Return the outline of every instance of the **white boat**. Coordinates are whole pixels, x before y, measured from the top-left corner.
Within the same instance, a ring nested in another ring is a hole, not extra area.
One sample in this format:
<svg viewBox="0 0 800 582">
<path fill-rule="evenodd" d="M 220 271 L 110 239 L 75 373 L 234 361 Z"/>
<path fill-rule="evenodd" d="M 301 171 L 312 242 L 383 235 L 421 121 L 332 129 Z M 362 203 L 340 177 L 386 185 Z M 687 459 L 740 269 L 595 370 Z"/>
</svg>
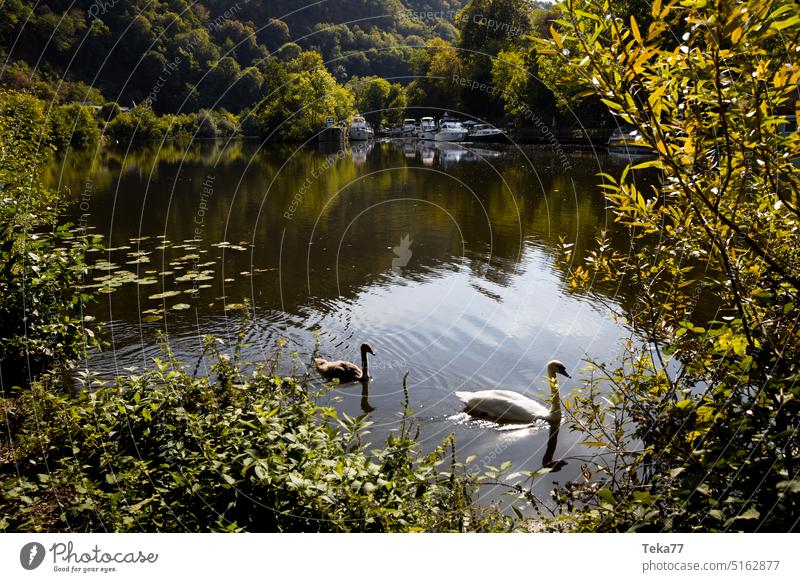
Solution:
<svg viewBox="0 0 800 582">
<path fill-rule="evenodd" d="M 488 143 L 501 142 L 506 140 L 506 136 L 505 132 L 489 124 L 475 124 L 469 132 L 467 139 L 466 141 Z"/>
<path fill-rule="evenodd" d="M 460 121 L 443 118 L 439 125 L 439 129 L 435 135 L 433 140 L 438 141 L 457 142 L 464 141 L 467 137 L 468 131 Z"/>
<path fill-rule="evenodd" d="M 401 131 L 401 137 L 416 137 L 417 127 L 416 120 L 412 118 L 404 119 Z"/>
<path fill-rule="evenodd" d="M 420 119 L 420 123 L 418 135 L 419 139 L 426 140 L 434 140 L 437 129 L 436 124 L 433 117 L 424 117 Z"/>
<path fill-rule="evenodd" d="M 370 124 L 361 116 L 354 116 L 351 120 L 349 128 L 349 138 L 354 141 L 365 141 L 373 138 L 374 132 Z"/>
<path fill-rule="evenodd" d="M 612 154 L 621 154 L 627 156 L 645 156 L 654 155 L 653 149 L 648 145 L 644 141 L 637 129 L 627 126 L 616 129 L 609 138 L 607 145 L 608 152 Z"/>
</svg>

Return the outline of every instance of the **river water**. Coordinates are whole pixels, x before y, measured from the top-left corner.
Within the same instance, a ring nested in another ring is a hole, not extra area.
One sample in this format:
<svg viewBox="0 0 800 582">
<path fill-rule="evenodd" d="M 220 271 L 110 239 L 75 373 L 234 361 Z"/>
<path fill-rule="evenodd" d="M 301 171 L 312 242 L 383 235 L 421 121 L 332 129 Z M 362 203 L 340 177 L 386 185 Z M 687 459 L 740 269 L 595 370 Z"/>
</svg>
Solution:
<svg viewBox="0 0 800 582">
<path fill-rule="evenodd" d="M 623 252 L 626 238 L 611 225 L 596 173 L 621 173 L 623 162 L 594 152 L 562 153 L 508 145 L 475 147 L 406 141 L 359 144 L 341 151 L 295 146 L 275 147 L 247 141 L 212 141 L 184 146 L 172 143 L 69 153 L 50 167 L 47 178 L 52 185 L 70 190 L 77 201 L 70 217 L 107 238 L 109 277 L 122 270 L 133 283 L 109 283 L 90 312 L 108 324 L 109 348 L 94 357 L 93 365 L 108 374 L 124 373 L 123 367 L 149 366 L 158 354 L 157 331 L 164 332 L 181 358 L 193 365 L 206 333 L 231 341 L 247 320 L 245 357 L 255 361 L 275 352 L 278 340 L 285 340 L 282 372 L 312 373 L 309 366 L 317 342 L 321 356 L 358 361 L 358 344 L 368 340 L 374 349 L 368 395 L 357 385 L 340 386 L 328 396 L 338 409 L 352 416 L 368 411 L 372 424 L 370 441 L 379 445 L 397 427 L 403 403 L 402 377 L 407 370 L 410 401 L 426 449 L 455 432 L 460 458 L 477 455 L 476 468 L 510 459 L 518 472 L 540 469 L 550 434 L 547 426 L 500 426 L 464 416 L 453 391 L 503 388 L 546 399 L 549 389 L 544 370 L 548 359 L 561 359 L 575 379 L 560 378 L 564 398 L 578 389 L 583 358 L 612 359 L 631 332 L 613 318 L 607 306 L 624 303 L 624 296 L 608 286 L 589 295 L 570 292 L 559 241 L 572 244 L 575 257 L 582 257 L 604 228 Z M 545 499 L 553 481 L 576 480 L 586 456 L 597 452 L 579 444 L 584 435 L 563 430 L 549 444 L 561 470 L 538 478 L 533 492 Z M 496 501 L 501 488 L 481 492 Z"/>
</svg>

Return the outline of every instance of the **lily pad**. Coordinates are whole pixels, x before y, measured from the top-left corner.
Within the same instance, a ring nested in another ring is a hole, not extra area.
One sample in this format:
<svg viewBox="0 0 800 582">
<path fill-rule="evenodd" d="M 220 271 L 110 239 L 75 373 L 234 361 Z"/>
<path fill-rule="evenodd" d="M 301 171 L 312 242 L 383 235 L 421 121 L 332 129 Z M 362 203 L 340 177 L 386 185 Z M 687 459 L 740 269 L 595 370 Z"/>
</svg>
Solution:
<svg viewBox="0 0 800 582">
<path fill-rule="evenodd" d="M 155 300 L 158 299 L 162 299 L 179 295 L 182 291 L 172 290 L 161 293 L 152 295 L 147 298 L 149 299 Z"/>
<path fill-rule="evenodd" d="M 99 270 L 114 270 L 120 268 L 116 264 L 105 261 L 102 261 L 95 264 L 92 268 Z"/>
<path fill-rule="evenodd" d="M 190 308 L 190 305 L 185 303 L 180 303 L 172 306 L 173 311 L 174 310 L 185 310 Z"/>
</svg>

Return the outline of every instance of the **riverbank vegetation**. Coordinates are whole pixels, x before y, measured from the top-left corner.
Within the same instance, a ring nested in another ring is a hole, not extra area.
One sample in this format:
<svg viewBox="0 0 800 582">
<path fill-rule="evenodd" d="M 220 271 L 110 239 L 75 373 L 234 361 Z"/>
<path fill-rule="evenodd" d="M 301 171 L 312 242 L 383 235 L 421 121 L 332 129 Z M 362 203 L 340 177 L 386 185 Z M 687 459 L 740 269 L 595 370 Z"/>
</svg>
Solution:
<svg viewBox="0 0 800 582">
<path fill-rule="evenodd" d="M 621 256 L 601 240 L 586 262 L 570 264 L 572 285 L 585 290 L 593 279 L 631 285 L 640 291 L 638 305 L 623 316 L 648 342 L 642 346 L 630 345 L 618 364 L 596 362 L 585 394 L 574 402 L 573 429 L 583 431 L 600 449 L 613 453 L 586 470 L 586 481 L 563 490 L 561 523 L 580 530 L 789 531 L 800 528 L 800 443 L 797 436 L 800 413 L 800 301 L 799 187 L 800 136 L 790 125 L 798 107 L 800 8 L 795 2 L 653 2 L 650 25 L 644 26 L 631 17 L 605 17 L 614 10 L 607 0 L 569 1 L 548 45 L 554 54 L 561 55 L 578 80 L 602 99 L 621 121 L 633 125 L 656 155 L 618 176 L 601 176 L 617 222 L 629 227 L 633 252 Z M 636 170 L 656 167 L 664 179 L 651 192 L 637 189 Z M 720 307 L 710 319 L 702 320 L 694 311 L 702 297 Z M 685 30 L 676 46 L 673 30 Z M 612 392 L 604 398 L 601 385 Z"/>
<path fill-rule="evenodd" d="M 42 102 L 30 96 L 0 91 L 0 182 L 2 189 L 0 200 L 0 260 L 2 264 L 2 292 L 0 296 L 0 367 L 4 386 L 25 385 L 45 369 L 59 373 L 85 355 L 87 349 L 98 346 L 97 326 L 81 317 L 81 306 L 91 298 L 77 288 L 87 271 L 86 255 L 99 247 L 96 239 L 59 222 L 61 211 L 71 202 L 42 185 L 39 177 L 50 150 L 59 139 L 58 126 L 46 115 Z"/>
<path fill-rule="evenodd" d="M 406 415 L 381 449 L 369 442 L 368 421 L 338 416 L 336 410 L 315 404 L 316 390 L 308 383 L 275 376 L 266 363 L 247 376 L 214 339 L 207 337 L 208 375 L 196 376 L 197 366 L 180 364 L 167 352 L 154 368 L 103 383 L 84 373 L 84 386 L 77 395 L 69 395 L 49 377 L 38 380 L 9 406 L 3 416 L 3 433 L 15 435 L 0 464 L 2 488 L 0 530 L 10 531 L 339 531 L 504 531 L 515 524 L 492 511 L 481 512 L 470 500 L 477 480 L 467 478 L 462 466 L 455 461 L 454 443 L 448 439 L 428 455 L 420 452 L 413 421 Z"/>
</svg>

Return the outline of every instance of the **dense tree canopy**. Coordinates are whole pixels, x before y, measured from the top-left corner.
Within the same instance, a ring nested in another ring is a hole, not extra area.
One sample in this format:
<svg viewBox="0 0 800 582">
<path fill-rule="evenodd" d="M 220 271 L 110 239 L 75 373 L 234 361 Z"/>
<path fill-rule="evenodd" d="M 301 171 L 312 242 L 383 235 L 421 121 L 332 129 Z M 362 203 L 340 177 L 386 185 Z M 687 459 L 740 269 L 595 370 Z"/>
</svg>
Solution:
<svg viewBox="0 0 800 582">
<path fill-rule="evenodd" d="M 149 99 L 154 112 L 161 113 L 224 107 L 235 112 L 249 106 L 270 88 L 264 86 L 270 54 L 289 61 L 296 58 L 301 50 L 319 51 L 328 67 L 341 82 L 354 75 L 406 78 L 410 72 L 409 61 L 413 50 L 440 33 L 452 40 L 456 29 L 448 22 L 461 2 L 403 2 L 396 0 L 327 1 L 299 8 L 297 1 L 252 0 L 243 4 L 211 0 L 191 3 L 184 0 L 119 0 L 113 3 L 54 0 L 45 5 L 27 0 L 14 0 L 0 4 L 0 47 L 12 66 L 3 71 L 2 83 L 9 88 L 23 89 L 50 81 L 50 94 L 63 76 L 71 96 L 58 95 L 61 100 L 75 99 L 74 83 L 84 91 L 77 100 L 100 101 L 97 89 L 109 100 L 128 106 Z M 291 41 L 299 45 L 298 51 L 285 46 Z M 44 97 L 45 86 L 39 86 L 39 96 Z M 438 17 L 426 17 L 435 11 Z"/>
<path fill-rule="evenodd" d="M 354 100 L 352 94 L 338 83 L 332 75 L 325 67 L 319 54 L 307 50 L 288 63 L 284 69 L 278 71 L 278 83 L 259 105 L 248 116 L 252 118 L 247 122 L 257 133 L 274 138 L 297 140 L 308 138 L 325 125 L 326 118 L 331 117 L 338 120 L 345 120 L 354 113 Z"/>
<path fill-rule="evenodd" d="M 392 83 L 379 77 L 355 77 L 347 83 L 346 87 L 354 96 L 356 109 L 365 116 L 369 121 L 378 126 L 400 122 L 405 112 L 406 101 L 403 87 L 397 83 Z"/>
<path fill-rule="evenodd" d="M 280 110 L 286 114 L 298 97 L 296 65 L 313 52 L 320 55 L 326 86 L 333 92 L 321 101 L 340 100 L 345 106 L 321 109 L 338 115 L 346 112 L 351 99 L 358 110 L 383 112 L 369 117 L 376 124 L 396 123 L 410 106 L 415 117 L 450 110 L 502 123 L 513 120 L 519 129 L 532 125 L 531 110 L 548 120 L 593 114 L 588 124 L 610 125 L 605 108 L 596 97 L 587 99 L 573 69 L 531 40 L 549 38 L 551 26 L 561 17 L 561 7 L 552 3 L 522 0 L 331 0 L 303 5 L 291 0 L 252 0 L 242 4 L 211 0 L 190 3 L 183 0 L 122 0 L 112 3 L 58 0 L 42 5 L 26 0 L 16 0 L 0 4 L 0 51 L 7 63 L 0 75 L 0 86 L 31 93 L 47 102 L 104 104 L 111 101 L 125 108 L 140 106 L 138 114 L 126 115 L 110 128 L 118 135 L 174 135 L 166 126 L 183 127 L 178 133 L 191 133 L 197 119 L 179 118 L 152 124 L 151 114 L 195 114 L 203 110 L 240 115 L 245 133 L 271 133 Z M 626 0 L 610 10 L 639 16 L 645 26 L 650 10 L 643 0 Z M 275 137 L 301 136 L 320 115 L 312 114 L 310 119 L 294 114 L 289 124 L 300 123 L 303 129 L 284 127 Z M 137 115 L 150 121 L 135 132 L 131 123 Z M 345 84 L 352 95 L 340 90 Z"/>
</svg>

